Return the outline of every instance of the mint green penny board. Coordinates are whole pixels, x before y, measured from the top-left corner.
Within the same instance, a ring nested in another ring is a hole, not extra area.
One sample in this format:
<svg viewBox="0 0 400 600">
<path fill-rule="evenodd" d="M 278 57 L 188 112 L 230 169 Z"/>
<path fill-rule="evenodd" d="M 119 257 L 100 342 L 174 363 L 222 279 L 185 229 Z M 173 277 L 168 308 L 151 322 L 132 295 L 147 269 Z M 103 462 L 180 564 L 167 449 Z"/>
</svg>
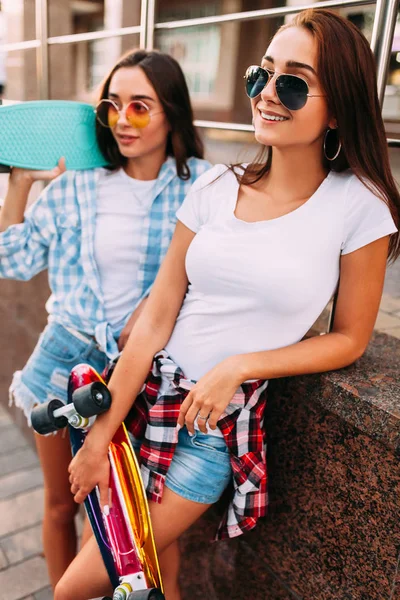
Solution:
<svg viewBox="0 0 400 600">
<path fill-rule="evenodd" d="M 26 102 L 7 106 L 0 106 L 0 165 L 4 165 L 36 170 L 47 170 L 55 167 L 61 157 L 65 157 L 67 169 L 82 170 L 104 166 L 108 164 L 98 148 L 95 132 L 95 115 L 93 106 L 85 103 L 70 101 L 47 100 Z"/>
</svg>

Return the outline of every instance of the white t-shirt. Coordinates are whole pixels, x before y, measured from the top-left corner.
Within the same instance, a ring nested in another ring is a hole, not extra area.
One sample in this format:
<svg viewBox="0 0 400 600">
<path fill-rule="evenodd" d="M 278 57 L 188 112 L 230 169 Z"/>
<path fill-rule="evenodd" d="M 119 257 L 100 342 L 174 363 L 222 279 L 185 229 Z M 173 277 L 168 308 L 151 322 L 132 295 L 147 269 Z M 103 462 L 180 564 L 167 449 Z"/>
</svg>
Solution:
<svg viewBox="0 0 400 600">
<path fill-rule="evenodd" d="M 186 259 L 189 288 L 166 350 L 189 379 L 197 380 L 218 363 L 231 355 L 276 349 L 300 341 L 322 311 L 334 292 L 338 283 L 340 255 L 349 253 L 379 238 L 395 232 L 396 228 L 386 204 L 373 194 L 350 172 L 340 174 L 331 172 L 310 199 L 294 211 L 275 219 L 250 223 L 239 219 L 234 215 L 239 186 L 234 174 L 222 165 L 217 165 L 197 180 L 177 213 L 179 220 L 197 234 L 188 248 Z"/>
<path fill-rule="evenodd" d="M 137 275 L 141 258 L 140 249 L 140 237 L 142 233 L 144 220 L 150 211 L 153 199 L 153 190 L 156 180 L 147 181 L 137 180 L 129 177 L 122 168 L 116 171 L 101 170 L 97 190 L 96 225 L 94 247 L 95 258 L 98 268 L 105 305 L 106 318 L 111 325 L 115 333 L 119 333 L 124 324 L 125 316 L 130 313 L 138 299 Z"/>
</svg>

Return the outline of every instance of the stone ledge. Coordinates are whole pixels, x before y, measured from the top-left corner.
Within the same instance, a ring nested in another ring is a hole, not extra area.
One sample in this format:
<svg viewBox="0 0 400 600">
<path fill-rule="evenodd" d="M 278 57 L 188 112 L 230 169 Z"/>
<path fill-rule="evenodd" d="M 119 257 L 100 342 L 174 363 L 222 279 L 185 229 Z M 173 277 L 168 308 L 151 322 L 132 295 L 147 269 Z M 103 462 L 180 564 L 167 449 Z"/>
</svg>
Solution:
<svg viewBox="0 0 400 600">
<path fill-rule="evenodd" d="M 297 387 L 301 389 L 308 399 L 317 402 L 326 409 L 341 418 L 347 423 L 354 426 L 362 432 L 384 444 L 387 448 L 398 454 L 400 453 L 400 340 L 384 333 L 375 332 L 364 356 L 351 366 L 337 371 L 320 374 L 295 377 Z"/>
</svg>

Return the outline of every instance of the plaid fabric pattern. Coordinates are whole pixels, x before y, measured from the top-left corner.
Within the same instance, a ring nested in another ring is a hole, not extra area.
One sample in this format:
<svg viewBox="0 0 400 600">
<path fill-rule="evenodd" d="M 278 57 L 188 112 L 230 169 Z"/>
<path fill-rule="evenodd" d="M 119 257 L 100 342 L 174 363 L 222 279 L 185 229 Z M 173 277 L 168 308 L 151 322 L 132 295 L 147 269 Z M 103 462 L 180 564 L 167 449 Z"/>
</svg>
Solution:
<svg viewBox="0 0 400 600">
<path fill-rule="evenodd" d="M 268 501 L 267 490 L 266 441 L 263 426 L 263 418 L 266 401 L 267 381 L 257 380 L 253 382 L 246 382 L 240 386 L 218 424 L 229 449 L 233 476 L 232 492 L 229 505 L 216 534 L 216 539 L 232 538 L 254 528 L 258 519 L 266 514 Z M 182 371 L 172 360 L 164 350 L 155 356 L 150 373 L 126 420 L 128 430 L 138 439 L 142 440 L 140 455 L 141 471 L 148 498 L 156 502 L 161 502 L 166 475 L 171 462 L 178 439 L 177 422 L 181 404 L 188 393 L 181 385 L 182 380 L 186 380 Z"/>
<path fill-rule="evenodd" d="M 104 351 L 111 357 L 117 355 L 117 347 L 109 325 L 106 321 L 103 296 L 94 255 L 94 240 L 96 216 L 96 192 L 100 169 L 82 171 L 68 171 L 51 183 L 43 192 L 40 197 L 26 212 L 24 222 L 10 227 L 0 234 L 0 277 L 13 279 L 28 280 L 47 267 L 50 286 L 52 293 L 46 305 L 49 316 L 66 326 L 95 337 Z M 176 222 L 175 214 L 187 194 L 192 183 L 211 166 L 207 161 L 191 158 L 188 162 L 192 177 L 185 182 L 177 177 L 174 158 L 168 158 L 161 168 L 153 193 L 154 197 L 151 211 L 144 225 L 142 237 L 140 241 L 142 258 L 139 266 L 137 304 L 148 294 L 170 242 Z"/>
</svg>

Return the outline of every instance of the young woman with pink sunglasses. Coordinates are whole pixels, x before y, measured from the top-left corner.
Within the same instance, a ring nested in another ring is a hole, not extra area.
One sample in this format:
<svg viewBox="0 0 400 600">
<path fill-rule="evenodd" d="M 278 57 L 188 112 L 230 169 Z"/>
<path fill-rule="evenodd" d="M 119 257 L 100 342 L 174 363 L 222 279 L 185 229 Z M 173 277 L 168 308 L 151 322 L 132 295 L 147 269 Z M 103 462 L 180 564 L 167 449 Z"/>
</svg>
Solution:
<svg viewBox="0 0 400 600">
<path fill-rule="evenodd" d="M 129 53 L 116 64 L 104 81 L 96 110 L 98 143 L 110 167 L 85 171 L 66 171 L 62 159 L 57 168 L 50 172 L 30 171 L 14 168 L 10 176 L 8 191 L 0 215 L 0 277 L 26 280 L 47 268 L 52 293 L 46 305 L 49 316 L 48 323 L 25 367 L 14 375 L 10 391 L 14 403 L 23 409 L 29 421 L 33 406 L 54 397 L 66 401 L 68 376 L 72 368 L 80 362 L 87 362 L 101 372 L 110 358 L 115 357 L 124 346 L 134 322 L 143 308 L 163 257 L 167 251 L 176 223 L 175 214 L 196 178 L 211 166 L 203 158 L 203 146 L 193 124 L 193 116 L 187 86 L 181 69 L 176 61 L 166 54 L 138 50 Z M 70 493 L 67 469 L 71 456 L 68 436 L 62 432 L 50 437 L 35 436 L 44 475 L 45 501 L 43 540 L 51 584 L 55 585 L 75 555 L 77 541 L 74 519 L 78 507 Z M 40 179 L 53 180 L 31 207 L 25 212 L 29 192 L 33 182 Z"/>
</svg>

